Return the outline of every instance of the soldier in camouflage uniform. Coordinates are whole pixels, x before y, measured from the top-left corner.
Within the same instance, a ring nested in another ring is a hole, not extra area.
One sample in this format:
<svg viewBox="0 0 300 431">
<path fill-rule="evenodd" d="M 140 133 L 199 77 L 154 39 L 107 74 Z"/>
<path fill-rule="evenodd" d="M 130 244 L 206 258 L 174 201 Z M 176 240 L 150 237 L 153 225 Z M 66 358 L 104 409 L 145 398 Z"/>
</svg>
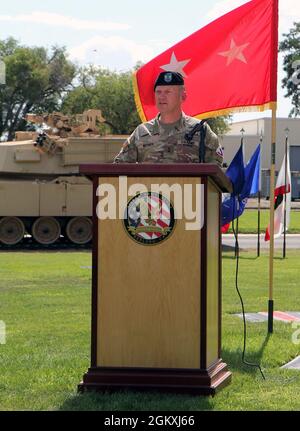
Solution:
<svg viewBox="0 0 300 431">
<path fill-rule="evenodd" d="M 160 113 L 153 119 L 138 126 L 132 134 L 125 142 L 120 152 L 113 162 L 118 163 L 199 163 L 199 154 L 200 132 L 196 132 L 191 140 L 187 140 L 185 135 L 192 130 L 194 126 L 200 122 L 199 120 L 184 114 L 181 109 L 181 105 L 186 97 L 182 75 L 175 72 L 162 72 L 156 80 L 154 88 L 156 105 Z M 205 123 L 205 154 L 204 159 L 205 163 L 216 163 L 222 168 L 223 156 L 223 152 L 217 136 L 211 129 L 207 123 Z"/>
</svg>

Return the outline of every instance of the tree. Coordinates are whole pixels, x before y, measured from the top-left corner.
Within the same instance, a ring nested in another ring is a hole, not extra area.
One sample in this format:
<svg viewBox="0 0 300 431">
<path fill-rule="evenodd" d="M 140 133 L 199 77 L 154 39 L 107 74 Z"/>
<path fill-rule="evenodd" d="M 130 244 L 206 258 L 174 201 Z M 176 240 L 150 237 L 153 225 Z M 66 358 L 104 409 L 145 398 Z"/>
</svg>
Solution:
<svg viewBox="0 0 300 431">
<path fill-rule="evenodd" d="M 209 118 L 207 121 L 214 132 L 219 135 L 225 134 L 229 129 L 228 123 L 231 118 L 231 115 L 226 115 L 228 116 L 220 116 L 212 118 Z"/>
<path fill-rule="evenodd" d="M 131 71 L 119 73 L 100 68 L 89 66 L 81 69 L 78 76 L 79 84 L 74 90 L 67 94 L 63 102 L 62 109 L 64 113 L 74 114 L 79 112 L 83 112 L 86 109 L 101 109 L 103 115 L 110 130 L 114 134 L 130 134 L 140 122 L 136 111 L 131 80 L 133 75 Z"/>
<path fill-rule="evenodd" d="M 0 136 L 6 133 L 8 141 L 12 139 L 16 130 L 25 130 L 27 124 L 24 118 L 27 113 L 36 113 L 51 112 L 59 109 L 62 95 L 69 88 L 76 72 L 75 66 L 66 58 L 65 48 L 54 46 L 49 53 L 44 47 L 34 47 L 32 48 L 19 45 L 17 41 L 12 38 L 0 41 L 0 58 L 4 61 L 6 69 L 6 81 L 5 85 L 0 86 Z"/>
<path fill-rule="evenodd" d="M 284 97 L 291 97 L 291 100 L 293 107 L 289 114 L 290 117 L 294 116 L 298 116 L 300 113 L 300 22 L 295 22 L 294 27 L 290 29 L 289 33 L 283 35 L 284 39 L 279 45 L 279 51 L 284 53 L 283 68 L 286 73 L 286 77 L 282 81 L 282 88 L 285 88 L 287 92 Z"/>
</svg>

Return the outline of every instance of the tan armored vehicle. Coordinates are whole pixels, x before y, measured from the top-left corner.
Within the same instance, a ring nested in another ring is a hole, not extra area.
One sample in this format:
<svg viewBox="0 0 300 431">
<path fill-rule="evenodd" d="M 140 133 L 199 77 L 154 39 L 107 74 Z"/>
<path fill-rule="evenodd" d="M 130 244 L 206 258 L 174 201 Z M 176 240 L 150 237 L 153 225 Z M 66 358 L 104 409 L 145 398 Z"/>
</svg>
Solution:
<svg viewBox="0 0 300 431">
<path fill-rule="evenodd" d="M 45 246 L 60 241 L 68 241 L 75 244 L 88 244 L 92 237 L 92 186 L 88 179 L 79 175 L 79 163 L 100 163 L 111 162 L 127 136 L 100 136 L 96 125 L 105 121 L 99 110 L 87 110 L 83 114 L 70 117 L 58 113 L 42 116 L 28 115 L 27 120 L 49 127 L 40 133 L 17 132 L 15 141 L 0 143 L 0 245 L 13 246 L 21 242 L 25 238 L 31 236 L 34 241 Z"/>
</svg>

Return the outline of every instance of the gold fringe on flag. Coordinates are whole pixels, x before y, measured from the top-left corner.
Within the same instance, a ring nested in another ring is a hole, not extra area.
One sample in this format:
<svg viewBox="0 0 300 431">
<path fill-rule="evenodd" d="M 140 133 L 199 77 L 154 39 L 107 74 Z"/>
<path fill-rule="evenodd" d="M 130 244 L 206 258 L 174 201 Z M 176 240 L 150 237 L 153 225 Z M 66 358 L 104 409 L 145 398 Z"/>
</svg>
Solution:
<svg viewBox="0 0 300 431">
<path fill-rule="evenodd" d="M 133 83 L 134 97 L 137 110 L 142 122 L 146 122 L 147 121 L 142 105 L 140 98 L 137 80 L 136 72 L 134 72 L 132 77 L 133 81 Z"/>
<path fill-rule="evenodd" d="M 261 112 L 270 109 L 276 109 L 277 105 L 277 102 L 267 102 L 267 103 L 260 105 L 241 106 L 239 107 L 232 107 L 224 109 L 202 113 L 194 116 L 194 117 L 198 119 L 202 119 L 220 116 L 223 116 L 228 115 L 233 113 L 252 112 L 257 112 L 257 111 Z"/>
</svg>

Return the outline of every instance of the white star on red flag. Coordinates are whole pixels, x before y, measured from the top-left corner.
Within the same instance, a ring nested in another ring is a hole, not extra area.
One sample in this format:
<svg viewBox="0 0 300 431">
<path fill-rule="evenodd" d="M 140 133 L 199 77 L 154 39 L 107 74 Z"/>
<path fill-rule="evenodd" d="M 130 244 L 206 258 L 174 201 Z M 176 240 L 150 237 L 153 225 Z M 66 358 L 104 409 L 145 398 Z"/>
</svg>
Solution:
<svg viewBox="0 0 300 431">
<path fill-rule="evenodd" d="M 233 38 L 231 40 L 230 49 L 227 51 L 218 53 L 218 55 L 223 55 L 221 56 L 227 57 L 227 61 L 226 66 L 230 65 L 235 59 L 242 61 L 242 62 L 247 63 L 247 61 L 243 53 L 243 50 L 250 44 L 248 43 L 238 46 L 237 46 Z"/>
<path fill-rule="evenodd" d="M 170 63 L 160 66 L 160 68 L 166 71 L 174 72 L 178 72 L 184 77 L 186 77 L 186 75 L 183 69 L 190 61 L 190 59 L 181 61 L 178 61 L 175 55 L 174 51 L 173 50 L 171 57 Z"/>
</svg>

